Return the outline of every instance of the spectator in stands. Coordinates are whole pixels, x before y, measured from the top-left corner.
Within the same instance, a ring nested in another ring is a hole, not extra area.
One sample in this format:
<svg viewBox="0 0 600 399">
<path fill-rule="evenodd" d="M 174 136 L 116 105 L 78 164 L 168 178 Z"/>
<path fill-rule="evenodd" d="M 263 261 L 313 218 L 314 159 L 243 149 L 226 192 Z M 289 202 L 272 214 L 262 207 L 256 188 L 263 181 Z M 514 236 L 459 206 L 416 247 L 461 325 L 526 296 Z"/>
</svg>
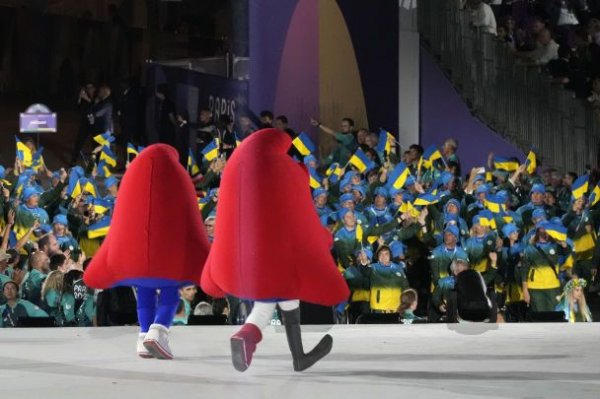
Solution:
<svg viewBox="0 0 600 399">
<path fill-rule="evenodd" d="M 410 288 L 402 292 L 400 300 L 400 305 L 398 311 L 400 319 L 403 324 L 411 324 L 416 321 L 422 321 L 426 319 L 415 315 L 414 312 L 418 306 L 418 294 L 414 289 Z"/>
<path fill-rule="evenodd" d="M 344 276 L 352 292 L 350 302 L 350 322 L 355 323 L 358 318 L 362 315 L 370 313 L 370 308 L 371 270 L 372 253 L 371 249 L 363 247 L 356 254 L 356 262 L 344 271 Z"/>
<path fill-rule="evenodd" d="M 268 110 L 264 110 L 260 112 L 261 127 L 262 129 L 271 128 L 273 127 L 273 122 L 274 116 L 272 112 Z"/>
<path fill-rule="evenodd" d="M 522 29 L 517 29 L 516 34 L 516 49 L 521 52 L 526 52 L 534 50 L 537 46 L 537 40 L 538 36 L 546 27 L 545 21 L 539 17 L 534 17 L 530 24 L 526 28 Z"/>
<path fill-rule="evenodd" d="M 235 134 L 233 130 L 234 128 L 234 123 L 232 118 L 225 114 L 221 114 L 219 118 L 217 129 L 217 136 L 219 139 L 219 153 L 225 156 L 226 159 L 229 159 L 237 145 L 237 139 Z"/>
<path fill-rule="evenodd" d="M 447 162 L 447 163 L 452 162 L 456 163 L 458 166 L 458 175 L 460 175 L 460 161 L 456 153 L 458 147 L 458 143 L 456 139 L 450 138 L 445 141 L 443 145 L 441 150 L 442 154 Z"/>
<path fill-rule="evenodd" d="M 537 47 L 535 50 L 528 52 L 517 53 L 517 55 L 524 63 L 534 65 L 545 65 L 550 61 L 558 58 L 558 50 L 559 46 L 553 39 L 550 30 L 546 29 L 541 31 L 537 37 Z"/>
<path fill-rule="evenodd" d="M 275 118 L 275 127 L 280 130 L 285 131 L 290 137 L 295 138 L 297 135 L 295 131 L 293 129 L 289 128 L 288 122 L 288 118 L 284 115 L 280 115 Z"/>
<path fill-rule="evenodd" d="M 409 284 L 405 272 L 405 265 L 403 261 L 398 264 L 392 262 L 392 251 L 388 246 L 382 245 L 377 249 L 376 256 L 378 262 L 371 265 L 370 285 L 370 306 L 373 313 L 392 313 L 397 311 L 400 305 L 400 297 L 403 291 L 409 288 Z"/>
<path fill-rule="evenodd" d="M 357 146 L 357 142 L 354 131 L 354 120 L 350 118 L 343 118 L 340 125 L 340 132 L 337 132 L 330 128 L 322 124 L 317 120 L 311 117 L 311 124 L 320 129 L 327 134 L 335 138 L 338 144 L 336 147 L 325 161 L 325 164 L 330 164 L 337 161 L 341 165 L 345 165 L 348 161 L 355 150 Z"/>
<path fill-rule="evenodd" d="M 113 119 L 113 107 L 111 93 L 111 89 L 108 85 L 104 84 L 99 87 L 97 101 L 92 108 L 92 131 L 94 135 L 102 134 L 108 132 L 114 132 Z"/>
<path fill-rule="evenodd" d="M 179 293 L 184 306 L 185 324 L 187 324 L 187 320 L 192 312 L 192 302 L 193 302 L 197 292 L 197 286 L 191 285 L 180 288 Z"/>
<path fill-rule="evenodd" d="M 197 148 L 197 152 L 198 152 L 211 142 L 216 135 L 216 127 L 213 121 L 213 115 L 211 110 L 207 108 L 200 109 L 197 125 L 193 125 L 196 129 L 196 136 L 195 141 Z"/>
<path fill-rule="evenodd" d="M 493 35 L 497 35 L 497 29 L 496 18 L 490 6 L 481 0 L 469 0 L 468 3 L 471 10 L 471 22 L 474 27 L 479 28 L 483 31 Z"/>
<path fill-rule="evenodd" d="M 60 249 L 57 238 L 52 234 L 47 234 L 41 238 L 38 242 L 38 246 L 40 250 L 45 253 L 48 258 L 55 254 L 60 252 Z"/>
<path fill-rule="evenodd" d="M 198 303 L 194 309 L 193 314 L 195 316 L 212 316 L 213 314 L 213 307 L 210 303 L 203 301 Z"/>
<path fill-rule="evenodd" d="M 240 139 L 244 139 L 254 132 L 256 129 L 251 120 L 248 116 L 244 115 L 243 115 L 239 117 L 238 121 L 238 125 L 236 131 L 239 132 L 239 137 Z"/>
<path fill-rule="evenodd" d="M 509 16 L 504 19 L 504 20 L 497 29 L 498 34 L 498 38 L 504 42 L 511 50 L 515 50 L 516 46 L 516 37 L 515 22 L 513 17 Z"/>
<path fill-rule="evenodd" d="M 568 281 L 564 288 L 561 302 L 556 306 L 556 310 L 564 313 L 564 317 L 569 323 L 582 322 L 592 322 L 592 315 L 586 301 L 586 299 L 583 291 L 587 284 L 584 279 L 575 278 L 569 281 Z"/>
<path fill-rule="evenodd" d="M 126 149 L 127 143 L 132 142 L 138 145 L 146 145 L 146 138 L 144 134 L 144 95 L 137 79 L 133 77 L 122 80 L 122 84 L 120 96 L 117 100 L 117 114 L 121 130 L 118 140 L 122 147 Z"/>
<path fill-rule="evenodd" d="M 49 273 L 43 284 L 41 292 L 42 303 L 42 307 L 49 315 L 55 319 L 55 324 L 61 327 L 64 323 L 64 318 L 62 314 L 61 299 L 62 288 L 63 286 L 64 275 L 60 270 L 56 270 Z"/>
<path fill-rule="evenodd" d="M 214 233 L 216 217 L 214 216 L 209 216 L 204 220 L 204 224 L 209 242 L 212 243 L 214 239 Z"/>
<path fill-rule="evenodd" d="M 70 166 L 74 166 L 87 139 L 92 133 L 93 128 L 92 109 L 96 100 L 96 86 L 92 83 L 88 83 L 80 89 L 79 96 L 77 102 L 80 115 L 80 123 L 71 158 Z"/>
<path fill-rule="evenodd" d="M 157 106 L 157 111 L 155 115 L 157 119 L 156 123 L 156 127 L 158 135 L 158 142 L 167 144 L 175 145 L 175 127 L 177 126 L 175 106 L 169 96 L 169 86 L 166 84 L 159 84 L 156 90 Z"/>
<path fill-rule="evenodd" d="M 0 306 L 0 327 L 19 327 L 19 318 L 30 317 L 48 317 L 48 314 L 37 306 L 27 300 L 19 299 L 19 285 L 13 281 L 8 281 L 3 284 L 3 294 L 6 300 L 5 304 Z"/>
</svg>

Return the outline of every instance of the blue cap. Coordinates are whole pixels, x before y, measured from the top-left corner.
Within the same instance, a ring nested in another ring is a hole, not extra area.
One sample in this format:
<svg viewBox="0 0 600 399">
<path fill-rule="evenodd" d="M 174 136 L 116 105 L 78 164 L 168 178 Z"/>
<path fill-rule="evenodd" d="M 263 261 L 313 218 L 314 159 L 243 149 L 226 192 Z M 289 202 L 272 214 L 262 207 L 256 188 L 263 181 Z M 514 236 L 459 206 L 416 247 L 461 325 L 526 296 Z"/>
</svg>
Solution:
<svg viewBox="0 0 600 399">
<path fill-rule="evenodd" d="M 544 194 L 546 191 L 545 187 L 543 184 L 537 183 L 532 186 L 532 188 L 530 194 L 535 193 L 539 193 Z"/>
<path fill-rule="evenodd" d="M 405 190 L 401 189 L 397 189 L 392 186 L 389 190 L 389 194 L 391 198 L 394 198 L 396 195 L 401 194 L 405 194 Z"/>
<path fill-rule="evenodd" d="M 351 170 L 347 172 L 343 175 L 343 180 L 348 180 L 349 182 L 352 178 L 353 177 L 357 175 L 357 172 Z"/>
<path fill-rule="evenodd" d="M 439 178 L 440 182 L 444 185 L 448 185 L 454 179 L 454 175 L 450 172 L 444 171 Z"/>
<path fill-rule="evenodd" d="M 312 195 L 313 197 L 313 199 L 315 199 L 321 195 L 325 194 L 326 196 L 328 191 L 323 188 L 318 188 L 314 190 Z"/>
<path fill-rule="evenodd" d="M 352 188 L 353 192 L 355 190 L 359 192 L 364 199 L 365 196 L 365 190 L 363 186 L 361 185 L 353 185 Z"/>
<path fill-rule="evenodd" d="M 405 184 L 407 187 L 415 184 L 415 180 L 412 176 L 408 176 L 407 180 L 406 178 L 406 182 Z"/>
<path fill-rule="evenodd" d="M 447 209 L 449 205 L 453 205 L 457 207 L 457 212 L 460 213 L 461 206 L 459 201 L 457 199 L 453 198 L 449 200 L 448 200 L 446 204 L 444 206 L 444 212 L 447 213 Z"/>
<path fill-rule="evenodd" d="M 50 233 L 52 230 L 52 226 L 48 224 L 42 224 L 41 226 L 40 224 L 39 231 L 40 229 L 43 233 L 44 234 Z"/>
<path fill-rule="evenodd" d="M 104 183 L 107 189 L 113 186 L 118 184 L 118 181 L 116 177 L 112 176 L 111 176 L 107 178 Z"/>
<path fill-rule="evenodd" d="M 459 229 L 457 226 L 453 225 L 447 225 L 444 230 L 444 234 L 445 233 L 447 232 L 453 234 L 458 240 L 460 234 Z"/>
<path fill-rule="evenodd" d="M 477 194 L 484 193 L 488 193 L 489 191 L 489 186 L 487 184 L 483 184 L 479 186 L 478 186 L 475 192 Z"/>
<path fill-rule="evenodd" d="M 481 216 L 479 215 L 474 215 L 472 219 L 472 225 L 480 225 L 481 221 Z"/>
<path fill-rule="evenodd" d="M 0 166 L 0 179 L 4 179 L 5 177 L 5 169 L 1 164 Z"/>
<path fill-rule="evenodd" d="M 414 200 L 414 196 L 408 192 L 404 192 L 403 197 L 403 202 L 411 202 L 411 204 Z"/>
<path fill-rule="evenodd" d="M 373 252 L 370 248 L 366 247 L 363 247 L 355 252 L 355 256 L 357 256 L 358 257 L 361 252 L 364 252 L 367 257 L 369 260 L 370 262 L 373 258 Z"/>
<path fill-rule="evenodd" d="M 315 156 L 311 154 L 310 154 L 304 157 L 304 164 L 307 165 L 311 162 L 316 162 L 317 160 Z"/>
<path fill-rule="evenodd" d="M 338 216 L 339 220 L 342 220 L 347 213 L 352 212 L 354 212 L 347 208 L 341 208 L 338 212 Z"/>
<path fill-rule="evenodd" d="M 339 200 L 340 204 L 341 204 L 347 201 L 354 201 L 354 196 L 350 193 L 346 193 L 342 195 Z"/>
<path fill-rule="evenodd" d="M 23 200 L 27 201 L 30 198 L 35 195 L 37 195 L 39 196 L 38 190 L 34 187 L 29 186 L 31 187 L 26 187 L 23 191 L 22 196 Z"/>
<path fill-rule="evenodd" d="M 532 218 L 535 219 L 542 219 L 546 220 L 547 218 L 546 212 L 541 208 L 537 208 L 533 210 L 532 214 Z"/>
<path fill-rule="evenodd" d="M 501 190 L 496 193 L 496 197 L 503 203 L 505 203 L 509 200 L 510 196 L 508 192 L 505 190 Z"/>
<path fill-rule="evenodd" d="M 511 223 L 504 225 L 502 228 L 502 232 L 505 237 L 507 237 L 511 234 L 515 232 L 519 232 L 519 231 L 518 227 L 514 224 L 512 223 Z"/>
<path fill-rule="evenodd" d="M 473 183 L 478 182 L 476 181 L 481 181 L 485 182 L 486 180 L 484 175 L 479 174 L 477 175 L 476 175 L 473 181 Z"/>
<path fill-rule="evenodd" d="M 401 241 L 395 240 L 389 244 L 392 253 L 392 257 L 395 258 L 402 256 L 405 252 L 405 246 Z"/>
<path fill-rule="evenodd" d="M 389 194 L 388 191 L 385 187 L 377 187 L 374 191 L 375 196 L 381 196 L 387 199 Z"/>
<path fill-rule="evenodd" d="M 52 225 L 53 224 L 61 224 L 67 226 L 68 226 L 68 223 L 67 216 L 62 214 L 57 214 L 53 219 Z"/>
</svg>

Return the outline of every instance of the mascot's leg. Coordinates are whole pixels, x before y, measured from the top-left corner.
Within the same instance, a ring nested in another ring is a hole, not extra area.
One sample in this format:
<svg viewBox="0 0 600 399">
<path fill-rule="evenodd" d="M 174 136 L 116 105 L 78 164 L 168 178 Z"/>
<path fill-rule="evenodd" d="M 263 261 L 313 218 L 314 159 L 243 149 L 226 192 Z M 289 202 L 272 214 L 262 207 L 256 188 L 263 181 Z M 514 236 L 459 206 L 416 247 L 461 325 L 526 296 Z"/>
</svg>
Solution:
<svg viewBox="0 0 600 399">
<path fill-rule="evenodd" d="M 262 340 L 262 335 L 261 330 L 270 324 L 271 319 L 277 303 L 260 302 L 256 301 L 254 306 L 244 325 L 230 338 L 232 355 L 232 361 L 235 369 L 242 372 L 246 370 L 251 364 L 253 353 L 255 352 L 257 344 Z"/>
<path fill-rule="evenodd" d="M 138 336 L 137 345 L 137 355 L 143 358 L 153 358 L 152 354 L 146 349 L 143 343 L 156 314 L 156 310 L 157 294 L 156 289 L 140 287 L 136 288 L 137 296 L 137 311 L 140 328 L 140 332 Z"/>
<path fill-rule="evenodd" d="M 283 323 L 285 326 L 289 347 L 293 358 L 293 366 L 295 371 L 302 371 L 310 367 L 330 352 L 332 347 L 332 338 L 329 334 L 325 335 L 317 345 L 308 353 L 304 352 L 301 335 L 300 318 L 300 309 L 298 300 L 288 301 L 278 303 L 283 315 Z"/>
<path fill-rule="evenodd" d="M 172 359 L 173 355 L 169 346 L 169 330 L 176 312 L 179 301 L 179 296 L 178 287 L 162 287 L 158 300 L 158 305 L 154 321 L 151 325 L 143 343 L 144 347 L 155 357 L 159 359 Z"/>
</svg>

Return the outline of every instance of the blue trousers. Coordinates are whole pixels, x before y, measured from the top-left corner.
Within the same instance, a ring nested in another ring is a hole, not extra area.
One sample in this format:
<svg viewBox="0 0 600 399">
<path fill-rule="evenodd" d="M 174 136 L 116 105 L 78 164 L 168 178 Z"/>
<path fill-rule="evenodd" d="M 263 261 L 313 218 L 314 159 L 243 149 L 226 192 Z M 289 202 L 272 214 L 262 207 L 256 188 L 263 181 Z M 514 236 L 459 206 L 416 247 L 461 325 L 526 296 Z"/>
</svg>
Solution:
<svg viewBox="0 0 600 399">
<path fill-rule="evenodd" d="M 178 287 L 160 287 L 160 295 L 155 288 L 137 287 L 137 307 L 138 319 L 140 326 L 141 333 L 147 333 L 151 324 L 159 324 L 169 328 L 173 321 L 180 299 Z"/>
</svg>

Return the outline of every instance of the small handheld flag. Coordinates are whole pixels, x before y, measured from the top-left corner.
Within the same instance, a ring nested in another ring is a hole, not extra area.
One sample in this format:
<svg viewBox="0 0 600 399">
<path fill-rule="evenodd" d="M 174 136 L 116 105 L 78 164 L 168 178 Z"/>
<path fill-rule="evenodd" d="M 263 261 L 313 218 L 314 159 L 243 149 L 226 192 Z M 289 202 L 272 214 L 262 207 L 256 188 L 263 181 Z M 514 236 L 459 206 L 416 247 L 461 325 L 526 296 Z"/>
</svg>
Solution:
<svg viewBox="0 0 600 399">
<path fill-rule="evenodd" d="M 571 188 L 572 188 L 572 196 L 574 200 L 577 200 L 581 198 L 588 190 L 589 179 L 589 175 L 585 175 L 581 176 L 574 181 Z"/>
<path fill-rule="evenodd" d="M 362 149 L 359 148 L 352 156 L 349 161 L 349 163 L 358 169 L 361 174 L 375 167 L 375 163 L 369 159 Z"/>
<path fill-rule="evenodd" d="M 404 162 L 400 162 L 393 170 L 390 174 L 388 178 L 388 186 L 398 190 L 399 189 L 403 188 L 410 174 L 410 171 Z"/>
<path fill-rule="evenodd" d="M 293 139 L 292 143 L 297 150 L 299 151 L 302 156 L 307 156 L 315 151 L 315 145 L 307 134 L 302 131 L 297 137 Z"/>
<path fill-rule="evenodd" d="M 113 137 L 110 131 L 105 132 L 105 133 L 98 135 L 93 138 L 94 141 L 103 146 L 108 146 L 115 141 L 115 137 Z"/>
</svg>

